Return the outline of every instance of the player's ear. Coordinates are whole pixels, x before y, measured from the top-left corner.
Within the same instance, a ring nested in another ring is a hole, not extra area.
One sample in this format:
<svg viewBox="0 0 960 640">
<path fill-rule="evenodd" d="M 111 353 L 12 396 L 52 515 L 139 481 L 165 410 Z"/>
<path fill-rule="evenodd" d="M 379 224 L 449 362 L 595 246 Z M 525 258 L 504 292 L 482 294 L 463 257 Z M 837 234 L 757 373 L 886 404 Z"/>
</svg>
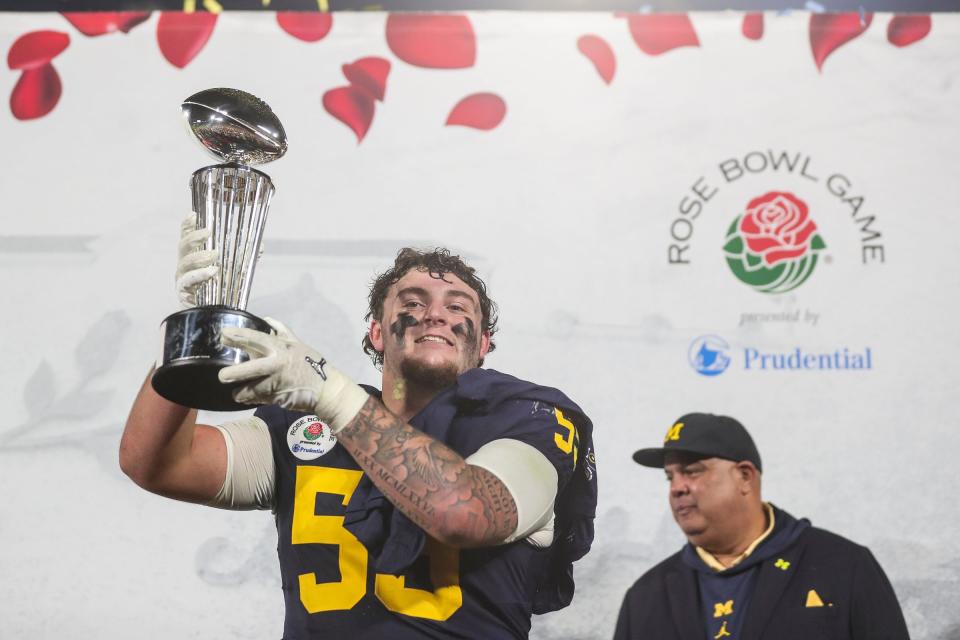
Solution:
<svg viewBox="0 0 960 640">
<path fill-rule="evenodd" d="M 375 350 L 382 353 L 384 350 L 382 327 L 381 323 L 377 319 L 372 319 L 368 331 L 368 335 Z"/>
<path fill-rule="evenodd" d="M 481 335 L 480 341 L 479 358 L 482 361 L 490 350 L 491 335 L 489 331 L 484 331 Z"/>
</svg>

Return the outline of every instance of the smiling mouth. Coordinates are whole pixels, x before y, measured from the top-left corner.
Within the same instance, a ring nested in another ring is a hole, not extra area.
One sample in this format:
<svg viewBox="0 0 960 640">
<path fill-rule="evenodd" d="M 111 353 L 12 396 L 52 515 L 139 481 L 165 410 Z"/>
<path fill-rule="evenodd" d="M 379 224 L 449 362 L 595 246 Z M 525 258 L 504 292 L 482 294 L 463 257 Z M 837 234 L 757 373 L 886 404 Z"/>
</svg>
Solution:
<svg viewBox="0 0 960 640">
<path fill-rule="evenodd" d="M 691 513 L 696 510 L 696 506 L 692 505 L 686 505 L 682 506 L 679 506 L 674 509 L 674 513 L 679 516 L 685 516 Z"/>
<path fill-rule="evenodd" d="M 441 336 L 431 335 L 425 335 L 415 341 L 418 344 L 428 342 L 443 344 L 450 346 L 454 346 L 452 342 Z"/>
</svg>

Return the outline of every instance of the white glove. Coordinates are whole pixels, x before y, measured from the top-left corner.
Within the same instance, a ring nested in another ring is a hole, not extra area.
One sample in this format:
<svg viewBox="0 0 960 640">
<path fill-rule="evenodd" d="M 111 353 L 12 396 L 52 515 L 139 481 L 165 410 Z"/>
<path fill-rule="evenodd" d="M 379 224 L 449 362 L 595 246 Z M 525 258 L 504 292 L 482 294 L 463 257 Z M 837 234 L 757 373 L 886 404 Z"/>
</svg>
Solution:
<svg viewBox="0 0 960 640">
<path fill-rule="evenodd" d="M 220 382 L 228 384 L 247 382 L 234 391 L 233 396 L 237 402 L 254 405 L 277 404 L 287 409 L 313 413 L 329 425 L 334 433 L 338 432 L 356 416 L 369 397 L 365 391 L 328 363 L 320 354 L 303 343 L 283 324 L 270 318 L 264 318 L 277 333 L 273 335 L 246 328 L 225 327 L 221 331 L 223 345 L 241 349 L 250 355 L 251 361 L 223 368 L 219 373 Z"/>
<path fill-rule="evenodd" d="M 197 221 L 197 214 L 192 212 L 181 222 L 181 233 L 178 251 L 178 260 L 176 272 L 176 291 L 181 304 L 184 308 L 196 306 L 196 296 L 199 288 L 217 274 L 219 268 L 216 264 L 218 257 L 218 252 L 214 250 L 202 250 L 202 246 L 211 235 L 210 228 L 196 229 Z"/>
</svg>

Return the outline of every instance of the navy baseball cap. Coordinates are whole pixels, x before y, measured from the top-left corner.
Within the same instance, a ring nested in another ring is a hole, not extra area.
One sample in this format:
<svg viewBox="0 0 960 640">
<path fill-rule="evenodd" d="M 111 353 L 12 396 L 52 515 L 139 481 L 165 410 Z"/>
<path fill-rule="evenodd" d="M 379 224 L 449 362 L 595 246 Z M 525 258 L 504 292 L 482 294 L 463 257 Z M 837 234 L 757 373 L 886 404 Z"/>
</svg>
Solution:
<svg viewBox="0 0 960 640">
<path fill-rule="evenodd" d="M 736 462 L 751 461 L 757 469 L 762 472 L 760 455 L 750 435 L 740 422 L 731 417 L 704 413 L 690 413 L 679 418 L 668 430 L 664 438 L 664 447 L 640 449 L 633 454 L 633 459 L 639 464 L 650 467 L 663 468 L 665 453 L 671 451 L 685 452 L 730 460 Z"/>
</svg>

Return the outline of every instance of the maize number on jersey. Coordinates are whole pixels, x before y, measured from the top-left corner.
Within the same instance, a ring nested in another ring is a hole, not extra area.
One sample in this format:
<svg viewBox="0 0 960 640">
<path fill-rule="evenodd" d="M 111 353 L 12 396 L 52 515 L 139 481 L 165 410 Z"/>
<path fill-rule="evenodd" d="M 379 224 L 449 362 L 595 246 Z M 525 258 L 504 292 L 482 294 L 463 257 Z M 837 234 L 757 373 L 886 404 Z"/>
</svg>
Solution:
<svg viewBox="0 0 960 640">
<path fill-rule="evenodd" d="M 309 613 L 351 609 L 365 596 L 367 587 L 368 552 L 355 536 L 343 527 L 344 516 L 315 515 L 315 499 L 317 492 L 342 496 L 342 504 L 346 507 L 362 476 L 361 470 L 305 466 L 299 466 L 297 470 L 292 532 L 292 544 L 319 544 L 338 545 L 341 581 L 317 583 L 315 573 L 299 574 L 299 589 L 301 602 Z M 462 593 L 459 584 L 459 552 L 428 537 L 424 552 L 429 557 L 430 577 L 435 589 L 430 591 L 405 586 L 405 577 L 376 573 L 374 583 L 375 595 L 390 611 L 410 616 L 439 621 L 446 620 L 462 606 Z"/>
</svg>

